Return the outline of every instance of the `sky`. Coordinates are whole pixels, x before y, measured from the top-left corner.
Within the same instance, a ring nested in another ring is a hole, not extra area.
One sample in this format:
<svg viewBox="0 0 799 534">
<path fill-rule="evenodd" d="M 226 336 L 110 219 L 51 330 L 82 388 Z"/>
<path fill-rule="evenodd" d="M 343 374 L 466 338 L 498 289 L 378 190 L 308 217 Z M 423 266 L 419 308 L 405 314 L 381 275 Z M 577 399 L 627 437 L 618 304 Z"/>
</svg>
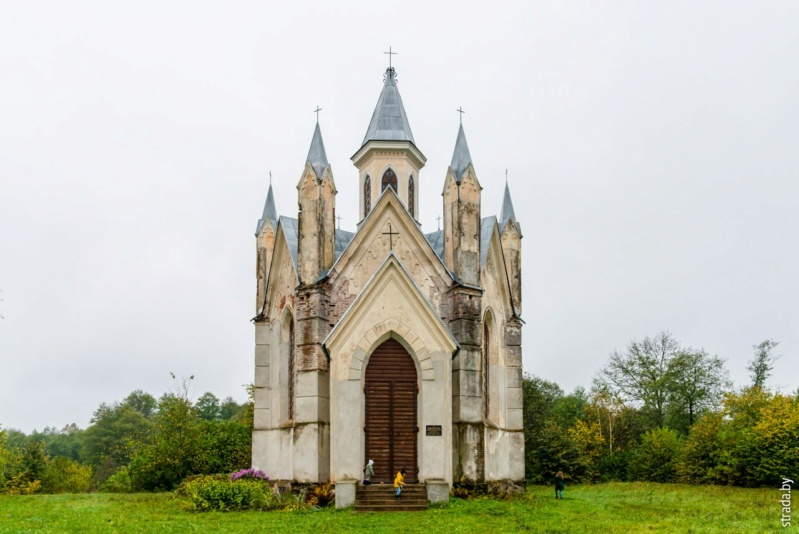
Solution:
<svg viewBox="0 0 799 534">
<path fill-rule="evenodd" d="M 752 346 L 768 338 L 779 342 L 771 387 L 787 393 L 799 387 L 799 149 L 799 2 L 541 2 L 442 3 L 406 2 L 15 2 L 4 5 L 0 35 L 0 425 L 27 431 L 75 423 L 84 428 L 100 403 L 117 401 L 139 388 L 158 396 L 177 387 L 170 375 L 190 377 L 194 398 L 207 391 L 245 401 L 244 384 L 253 381 L 255 293 L 255 229 L 271 178 L 279 214 L 297 217 L 296 186 L 302 172 L 319 108 L 322 133 L 339 192 L 336 201 L 342 229 L 354 230 L 357 214 L 357 172 L 349 159 L 359 148 L 381 89 L 390 46 L 413 136 L 429 161 L 419 177 L 422 231 L 435 231 L 442 210 L 441 189 L 457 136 L 459 109 L 482 192 L 482 216 L 499 215 L 506 172 L 523 238 L 523 370 L 556 382 L 567 391 L 589 384 L 612 352 L 665 329 L 686 346 L 721 356 L 738 387 L 747 383 Z"/>
</svg>

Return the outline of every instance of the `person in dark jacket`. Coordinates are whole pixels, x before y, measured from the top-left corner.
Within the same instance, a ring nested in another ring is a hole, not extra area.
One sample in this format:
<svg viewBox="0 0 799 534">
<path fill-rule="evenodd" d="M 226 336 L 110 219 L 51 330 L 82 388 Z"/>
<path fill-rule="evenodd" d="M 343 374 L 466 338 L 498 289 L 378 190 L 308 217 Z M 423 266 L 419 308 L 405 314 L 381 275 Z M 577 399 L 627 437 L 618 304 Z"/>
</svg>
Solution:
<svg viewBox="0 0 799 534">
<path fill-rule="evenodd" d="M 564 476 L 562 471 L 558 471 L 555 477 L 555 491 L 556 499 L 563 499 L 564 481 Z"/>
</svg>

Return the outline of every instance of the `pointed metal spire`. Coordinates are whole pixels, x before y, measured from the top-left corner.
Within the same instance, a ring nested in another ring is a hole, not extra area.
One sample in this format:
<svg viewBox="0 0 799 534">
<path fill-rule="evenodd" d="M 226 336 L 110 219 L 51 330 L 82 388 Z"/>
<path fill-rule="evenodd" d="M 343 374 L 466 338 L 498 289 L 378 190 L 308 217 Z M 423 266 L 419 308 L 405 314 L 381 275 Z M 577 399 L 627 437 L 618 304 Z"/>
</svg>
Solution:
<svg viewBox="0 0 799 534">
<path fill-rule="evenodd" d="M 271 183 L 271 171 L 270 173 L 270 183 L 267 196 L 261 217 L 258 221 L 256 231 L 256 235 L 259 233 L 265 221 L 269 220 L 276 226 L 278 217 L 275 204 L 273 191 Z"/>
<path fill-rule="evenodd" d="M 506 177 L 506 181 L 502 208 L 500 218 L 500 231 L 504 229 L 508 221 L 512 220 L 512 221 L 516 222 L 516 219 L 513 206 L 508 184 Z"/>
<path fill-rule="evenodd" d="M 396 70 L 389 66 L 384 75 L 384 86 L 379 98 L 364 139 L 362 145 L 373 140 L 408 141 L 415 144 L 407 116 L 397 86 Z"/>
<path fill-rule="evenodd" d="M 468 165 L 472 163 L 472 161 L 465 135 L 464 130 L 461 123 L 459 130 L 453 155 L 452 159 L 451 166 L 455 174 L 456 179 L 459 183 L 462 178 L 464 172 Z"/>
<path fill-rule="evenodd" d="M 307 159 L 314 169 L 318 178 L 321 178 L 324 171 L 329 165 L 319 125 L 317 121 Z"/>
</svg>

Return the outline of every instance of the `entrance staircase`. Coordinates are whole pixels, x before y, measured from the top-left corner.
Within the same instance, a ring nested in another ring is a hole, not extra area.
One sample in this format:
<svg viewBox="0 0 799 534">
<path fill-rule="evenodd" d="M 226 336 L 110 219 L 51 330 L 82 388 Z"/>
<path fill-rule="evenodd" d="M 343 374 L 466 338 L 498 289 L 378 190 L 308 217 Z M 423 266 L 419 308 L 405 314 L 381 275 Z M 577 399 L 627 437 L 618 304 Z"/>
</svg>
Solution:
<svg viewBox="0 0 799 534">
<path fill-rule="evenodd" d="M 374 484 L 367 486 L 359 484 L 356 490 L 355 511 L 362 512 L 405 511 L 425 511 L 428 507 L 427 491 L 424 484 L 406 484 L 402 491 L 400 499 L 396 499 L 393 484 Z"/>
</svg>

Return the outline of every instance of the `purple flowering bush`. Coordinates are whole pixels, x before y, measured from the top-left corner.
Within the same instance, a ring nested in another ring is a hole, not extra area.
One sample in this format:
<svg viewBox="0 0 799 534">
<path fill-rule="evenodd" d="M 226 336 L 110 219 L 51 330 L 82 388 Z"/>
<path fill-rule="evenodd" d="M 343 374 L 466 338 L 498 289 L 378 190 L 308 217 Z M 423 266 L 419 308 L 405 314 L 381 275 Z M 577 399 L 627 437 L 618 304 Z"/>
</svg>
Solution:
<svg viewBox="0 0 799 534">
<path fill-rule="evenodd" d="M 232 473 L 229 477 L 231 481 L 235 481 L 241 479 L 249 479 L 269 481 L 269 477 L 262 471 L 254 468 L 249 468 L 247 469 L 243 469 L 234 473 Z"/>
</svg>

